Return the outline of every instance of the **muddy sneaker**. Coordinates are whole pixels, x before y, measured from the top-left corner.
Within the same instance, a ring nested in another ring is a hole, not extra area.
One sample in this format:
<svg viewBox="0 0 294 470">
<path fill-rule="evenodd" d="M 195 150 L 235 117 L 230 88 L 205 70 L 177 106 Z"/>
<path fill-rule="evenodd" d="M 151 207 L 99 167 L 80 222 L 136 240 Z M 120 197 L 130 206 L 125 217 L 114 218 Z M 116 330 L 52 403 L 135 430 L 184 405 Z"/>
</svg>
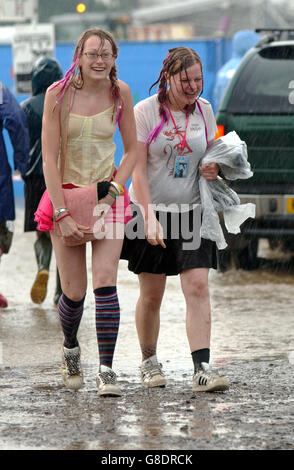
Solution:
<svg viewBox="0 0 294 470">
<path fill-rule="evenodd" d="M 162 364 L 158 363 L 156 355 L 155 355 L 143 361 L 140 367 L 141 373 L 141 378 L 142 384 L 146 387 L 165 387 L 166 381 L 164 374 L 162 370 Z"/>
<path fill-rule="evenodd" d="M 48 270 L 44 269 L 37 273 L 37 275 L 31 290 L 31 298 L 34 303 L 38 304 L 42 303 L 45 299 L 47 292 L 47 286 L 49 274 Z"/>
<path fill-rule="evenodd" d="M 63 346 L 62 350 L 63 354 L 62 374 L 64 383 L 67 388 L 74 390 L 78 390 L 83 384 L 83 373 L 81 365 L 81 361 L 80 348 L 79 346 L 75 347 L 76 348 L 69 349 Z"/>
<path fill-rule="evenodd" d="M 229 386 L 227 379 L 224 377 L 220 376 L 216 373 L 211 372 L 209 364 L 202 362 L 201 364 L 201 368 L 194 374 L 193 379 L 193 391 L 198 392 L 205 391 L 203 392 L 223 391 L 228 390 Z"/>
<path fill-rule="evenodd" d="M 1 294 L 0 295 L 0 308 L 7 308 L 8 304 L 8 303 L 5 297 Z"/>
<path fill-rule="evenodd" d="M 115 372 L 110 368 L 104 365 L 101 365 L 97 374 L 96 380 L 98 391 L 98 396 L 121 396 L 121 392 L 117 384 L 117 378 Z"/>
</svg>

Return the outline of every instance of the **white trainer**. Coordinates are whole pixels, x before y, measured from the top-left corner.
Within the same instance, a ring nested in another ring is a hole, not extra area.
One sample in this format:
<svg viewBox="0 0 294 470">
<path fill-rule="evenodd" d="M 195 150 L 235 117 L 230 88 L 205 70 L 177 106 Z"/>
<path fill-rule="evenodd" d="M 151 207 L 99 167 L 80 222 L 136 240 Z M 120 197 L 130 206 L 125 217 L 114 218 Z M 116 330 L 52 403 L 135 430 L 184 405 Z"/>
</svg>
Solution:
<svg viewBox="0 0 294 470">
<path fill-rule="evenodd" d="M 158 363 L 156 355 L 155 355 L 143 361 L 140 367 L 141 373 L 141 378 L 142 384 L 146 387 L 165 387 L 166 383 L 166 379 L 162 370 L 162 364 Z"/>
<path fill-rule="evenodd" d="M 121 392 L 117 384 L 117 377 L 115 373 L 112 369 L 105 365 L 101 365 L 97 374 L 96 380 L 97 384 L 98 394 L 100 396 L 121 396 Z"/>
<path fill-rule="evenodd" d="M 199 392 L 204 391 L 202 392 L 225 391 L 230 387 L 226 378 L 217 374 L 211 372 L 209 364 L 202 362 L 201 364 L 201 368 L 194 374 L 193 379 L 193 385 L 192 387 L 194 392 Z"/>
<path fill-rule="evenodd" d="M 69 349 L 63 346 L 62 350 L 63 358 L 62 371 L 61 371 L 63 378 L 64 383 L 66 387 L 73 390 L 77 390 L 83 386 L 83 373 L 81 365 L 81 351 L 79 346 L 75 347 L 76 348 Z"/>
</svg>

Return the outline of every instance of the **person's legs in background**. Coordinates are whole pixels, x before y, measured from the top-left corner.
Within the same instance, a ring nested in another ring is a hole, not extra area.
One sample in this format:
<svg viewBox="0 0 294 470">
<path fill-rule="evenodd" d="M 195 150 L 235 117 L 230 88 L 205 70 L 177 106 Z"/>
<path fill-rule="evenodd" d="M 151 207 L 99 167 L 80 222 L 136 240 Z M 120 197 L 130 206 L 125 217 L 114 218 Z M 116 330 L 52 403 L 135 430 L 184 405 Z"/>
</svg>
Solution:
<svg viewBox="0 0 294 470">
<path fill-rule="evenodd" d="M 13 221 L 4 221 L 0 223 L 0 261 L 1 263 L 1 258 L 3 254 L 8 254 L 9 251 L 12 243 L 13 235 Z M 8 303 L 6 298 L 1 294 L 0 295 L 0 308 L 6 308 L 8 307 Z"/>
<path fill-rule="evenodd" d="M 37 263 L 38 271 L 35 280 L 31 289 L 31 298 L 34 303 L 38 304 L 42 303 L 45 299 L 47 294 L 47 286 L 49 275 L 49 270 L 52 252 L 52 245 L 49 233 L 47 232 L 42 232 L 36 231 L 37 238 L 34 244 L 35 255 Z"/>
</svg>

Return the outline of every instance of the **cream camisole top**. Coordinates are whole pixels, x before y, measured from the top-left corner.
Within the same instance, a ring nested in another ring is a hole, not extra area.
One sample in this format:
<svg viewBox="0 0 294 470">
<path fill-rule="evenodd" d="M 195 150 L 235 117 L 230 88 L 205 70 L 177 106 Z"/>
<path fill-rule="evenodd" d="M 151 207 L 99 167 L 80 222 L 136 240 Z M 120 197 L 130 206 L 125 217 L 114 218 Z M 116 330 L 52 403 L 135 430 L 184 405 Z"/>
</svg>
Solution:
<svg viewBox="0 0 294 470">
<path fill-rule="evenodd" d="M 63 184 L 73 184 L 77 186 L 86 186 L 97 181 L 101 181 L 109 179 L 113 172 L 114 166 L 114 155 L 116 146 L 113 140 L 116 127 L 115 119 L 113 119 L 113 112 L 114 106 L 111 107 L 102 112 L 92 116 L 83 116 L 72 113 L 69 114 L 66 148 L 66 154 L 64 171 L 63 176 Z"/>
</svg>

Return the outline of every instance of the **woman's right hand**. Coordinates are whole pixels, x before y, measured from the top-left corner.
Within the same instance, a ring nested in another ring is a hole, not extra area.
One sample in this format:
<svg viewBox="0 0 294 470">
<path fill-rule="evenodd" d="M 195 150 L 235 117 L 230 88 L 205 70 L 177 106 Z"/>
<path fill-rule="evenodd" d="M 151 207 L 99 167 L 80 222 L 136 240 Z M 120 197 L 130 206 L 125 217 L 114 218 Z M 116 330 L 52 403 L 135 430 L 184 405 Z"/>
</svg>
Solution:
<svg viewBox="0 0 294 470">
<path fill-rule="evenodd" d="M 149 217 L 145 222 L 145 231 L 146 239 L 152 246 L 160 245 L 164 248 L 166 248 L 166 246 L 164 242 L 163 233 L 163 229 L 161 225 L 154 215 L 154 216 Z"/>
<path fill-rule="evenodd" d="M 71 216 L 68 216 L 63 218 L 58 222 L 60 231 L 62 236 L 68 240 L 73 239 L 71 240 L 77 241 L 81 240 L 84 236 L 84 231 L 86 231 L 90 230 L 90 227 L 82 226 L 84 225 L 77 224 Z"/>
</svg>

